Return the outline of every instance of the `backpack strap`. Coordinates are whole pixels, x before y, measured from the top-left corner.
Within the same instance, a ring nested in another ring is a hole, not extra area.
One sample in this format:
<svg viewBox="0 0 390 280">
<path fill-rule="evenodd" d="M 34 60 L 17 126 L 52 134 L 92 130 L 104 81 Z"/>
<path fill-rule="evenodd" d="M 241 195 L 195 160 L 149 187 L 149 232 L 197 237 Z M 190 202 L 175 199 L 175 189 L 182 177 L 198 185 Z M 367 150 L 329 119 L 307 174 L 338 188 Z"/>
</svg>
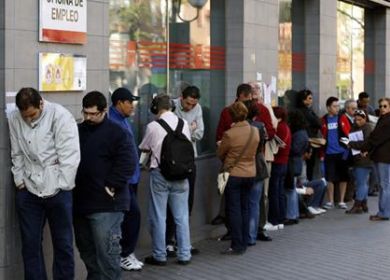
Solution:
<svg viewBox="0 0 390 280">
<path fill-rule="evenodd" d="M 178 119 L 178 124 L 175 130 L 175 133 L 182 133 L 183 128 L 184 124 L 184 123 L 183 119 L 179 118 Z"/>
<path fill-rule="evenodd" d="M 173 131 L 169 125 L 164 120 L 160 118 L 161 119 L 156 120 L 156 122 L 160 124 L 166 131 L 168 134 L 173 133 Z"/>
<path fill-rule="evenodd" d="M 166 131 L 168 134 L 171 133 L 181 133 L 183 129 L 184 123 L 184 121 L 180 118 L 178 118 L 178 123 L 176 128 L 174 132 L 169 125 L 164 120 L 160 118 L 161 119 L 156 120 Z"/>
</svg>

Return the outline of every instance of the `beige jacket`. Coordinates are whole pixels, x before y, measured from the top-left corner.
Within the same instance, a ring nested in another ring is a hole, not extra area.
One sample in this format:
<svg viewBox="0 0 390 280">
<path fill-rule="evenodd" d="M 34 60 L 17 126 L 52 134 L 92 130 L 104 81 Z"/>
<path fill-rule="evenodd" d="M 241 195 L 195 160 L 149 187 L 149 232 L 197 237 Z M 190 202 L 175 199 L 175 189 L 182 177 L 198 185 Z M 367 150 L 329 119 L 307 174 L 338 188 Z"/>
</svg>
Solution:
<svg viewBox="0 0 390 280">
<path fill-rule="evenodd" d="M 250 124 L 246 121 L 235 123 L 229 130 L 227 130 L 224 134 L 220 144 L 217 151 L 217 154 L 224 164 L 224 167 L 231 166 L 238 157 L 244 148 L 249 138 L 250 134 L 250 129 L 254 129 L 250 143 L 240 160 L 230 171 L 230 176 L 245 177 L 254 177 L 256 173 L 255 158 L 256 153 L 260 138 L 259 137 L 258 129 L 249 125 Z"/>
</svg>

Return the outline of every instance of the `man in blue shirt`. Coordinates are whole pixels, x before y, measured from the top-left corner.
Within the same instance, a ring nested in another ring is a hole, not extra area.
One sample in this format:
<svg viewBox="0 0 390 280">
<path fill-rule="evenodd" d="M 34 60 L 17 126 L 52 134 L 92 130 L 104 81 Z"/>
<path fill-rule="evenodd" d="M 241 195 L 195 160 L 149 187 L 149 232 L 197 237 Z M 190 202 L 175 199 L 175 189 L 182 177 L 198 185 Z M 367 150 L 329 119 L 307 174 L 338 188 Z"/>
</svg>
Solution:
<svg viewBox="0 0 390 280">
<path fill-rule="evenodd" d="M 134 252 L 136 244 L 137 243 L 140 229 L 140 210 L 138 205 L 136 193 L 137 193 L 137 188 L 140 178 L 140 168 L 137 160 L 134 164 L 136 167 L 133 175 L 128 182 L 129 183 L 130 201 L 130 209 L 125 214 L 122 226 L 122 235 L 121 244 L 122 248 L 121 259 L 121 265 L 122 269 L 130 271 L 135 270 L 142 270 L 143 263 L 136 258 Z M 138 152 L 136 148 L 133 131 L 128 121 L 128 119 L 132 114 L 134 110 L 134 106 L 133 102 L 139 100 L 139 96 L 134 96 L 127 88 L 118 88 L 113 93 L 111 97 L 112 104 L 109 109 L 109 119 L 116 121 L 119 125 L 125 129 L 128 134 L 130 139 L 133 143 L 133 149 L 134 159 L 138 159 Z"/>
</svg>

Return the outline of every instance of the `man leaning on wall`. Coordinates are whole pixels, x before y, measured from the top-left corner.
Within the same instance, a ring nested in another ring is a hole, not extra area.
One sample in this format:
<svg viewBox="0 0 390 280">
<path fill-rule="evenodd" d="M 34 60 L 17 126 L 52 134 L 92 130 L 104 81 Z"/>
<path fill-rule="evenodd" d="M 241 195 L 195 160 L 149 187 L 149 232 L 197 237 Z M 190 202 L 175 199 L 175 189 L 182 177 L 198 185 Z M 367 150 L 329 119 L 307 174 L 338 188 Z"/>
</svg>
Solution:
<svg viewBox="0 0 390 280">
<path fill-rule="evenodd" d="M 47 219 L 49 224 L 54 250 L 53 279 L 74 279 L 73 237 L 72 222 L 72 190 L 75 185 L 75 177 L 80 158 L 80 154 L 77 125 L 71 113 L 60 105 L 44 100 L 34 88 L 23 88 L 16 94 L 16 103 L 17 109 L 10 114 L 9 123 L 11 145 L 12 171 L 16 188 L 16 209 L 18 214 L 22 240 L 22 250 L 25 279 L 47 279 L 42 250 L 43 228 Z"/>
</svg>

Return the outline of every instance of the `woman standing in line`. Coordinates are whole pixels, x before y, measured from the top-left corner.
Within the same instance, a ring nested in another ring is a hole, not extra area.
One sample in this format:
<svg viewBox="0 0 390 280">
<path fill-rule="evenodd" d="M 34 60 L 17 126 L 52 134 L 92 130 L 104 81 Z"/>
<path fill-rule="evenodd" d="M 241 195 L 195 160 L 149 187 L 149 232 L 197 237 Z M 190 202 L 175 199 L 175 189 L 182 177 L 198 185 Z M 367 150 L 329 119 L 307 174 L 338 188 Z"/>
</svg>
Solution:
<svg viewBox="0 0 390 280">
<path fill-rule="evenodd" d="M 370 221 L 378 221 L 389 220 L 390 216 L 390 143 L 390 98 L 386 98 L 379 99 L 379 105 L 380 115 L 377 124 L 367 140 L 364 144 L 361 150 L 365 155 L 369 155 L 370 159 L 374 162 L 379 174 L 380 190 L 378 200 L 378 206 L 379 210 L 376 215 L 370 215 Z"/>
</svg>

